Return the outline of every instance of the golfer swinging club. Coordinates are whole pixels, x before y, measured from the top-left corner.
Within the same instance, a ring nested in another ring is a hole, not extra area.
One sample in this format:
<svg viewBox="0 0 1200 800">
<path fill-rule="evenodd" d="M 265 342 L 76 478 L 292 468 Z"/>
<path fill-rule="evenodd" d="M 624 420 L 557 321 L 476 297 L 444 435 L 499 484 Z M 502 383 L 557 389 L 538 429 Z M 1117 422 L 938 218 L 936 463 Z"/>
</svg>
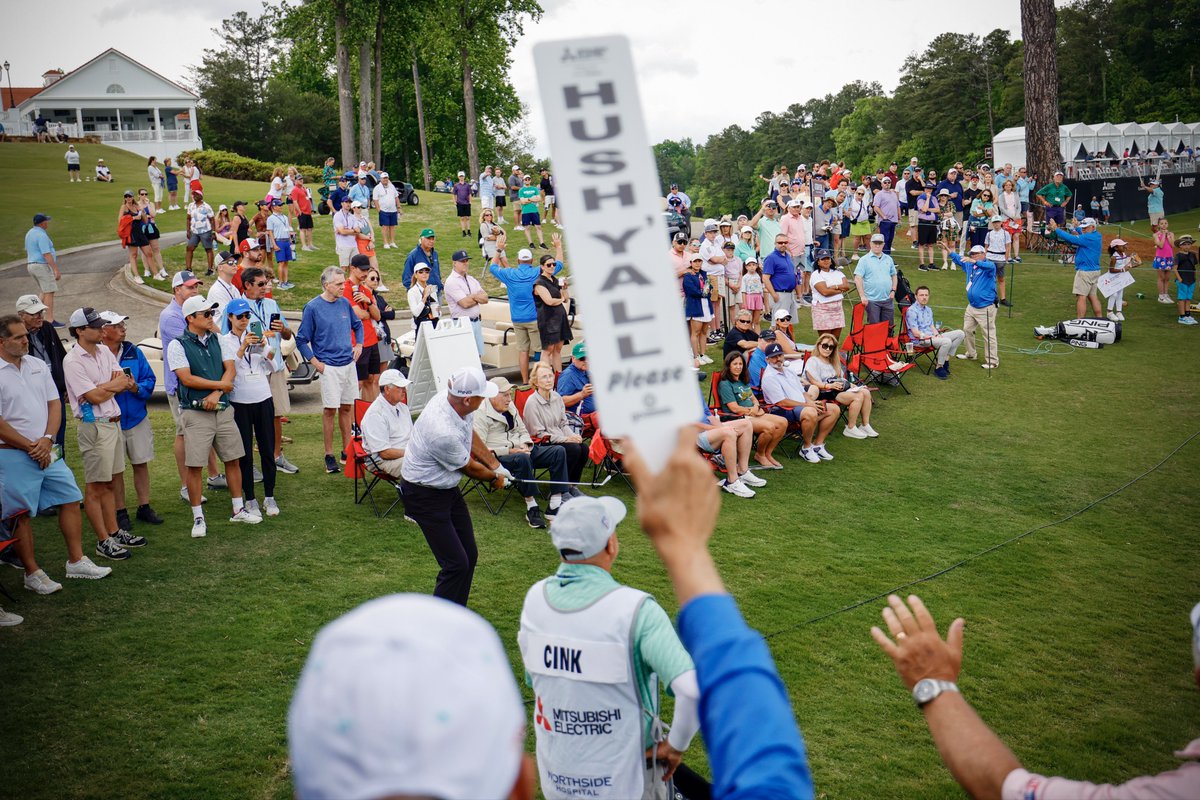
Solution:
<svg viewBox="0 0 1200 800">
<path fill-rule="evenodd" d="M 495 489 L 504 489 L 513 478 L 474 433 L 472 415 L 486 398 L 497 395 L 497 386 L 487 381 L 480 367 L 461 367 L 450 375 L 447 394 L 436 397 L 429 402 L 414 425 L 401 470 L 401 487 L 406 513 L 419 525 L 440 567 L 433 595 L 466 606 L 478 555 L 470 513 L 457 487 L 463 474 L 488 483 Z"/>
</svg>

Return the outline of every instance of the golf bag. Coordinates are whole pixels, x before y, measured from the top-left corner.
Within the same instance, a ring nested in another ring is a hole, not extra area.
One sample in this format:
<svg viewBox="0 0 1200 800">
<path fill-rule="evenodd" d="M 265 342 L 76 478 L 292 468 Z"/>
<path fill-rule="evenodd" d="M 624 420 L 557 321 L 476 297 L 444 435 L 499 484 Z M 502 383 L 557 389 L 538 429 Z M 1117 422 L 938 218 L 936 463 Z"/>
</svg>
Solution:
<svg viewBox="0 0 1200 800">
<path fill-rule="evenodd" d="M 1121 337 L 1121 323 L 1103 319 L 1080 318 L 1059 322 L 1056 326 L 1050 327 L 1035 326 L 1035 334 L 1039 339 L 1054 338 L 1079 347 L 1097 348 L 1120 341 Z"/>
</svg>

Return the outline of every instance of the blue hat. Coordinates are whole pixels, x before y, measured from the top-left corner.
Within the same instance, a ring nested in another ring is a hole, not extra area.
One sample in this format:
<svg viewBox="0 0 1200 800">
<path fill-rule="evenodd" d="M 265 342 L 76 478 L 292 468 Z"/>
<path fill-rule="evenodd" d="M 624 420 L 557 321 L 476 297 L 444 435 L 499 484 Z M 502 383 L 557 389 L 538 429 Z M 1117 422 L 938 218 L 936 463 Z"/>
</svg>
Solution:
<svg viewBox="0 0 1200 800">
<path fill-rule="evenodd" d="M 251 307 L 248 301 L 243 298 L 235 298 L 227 304 L 225 311 L 226 314 L 240 315 L 251 311 Z"/>
<path fill-rule="evenodd" d="M 816 251 L 815 256 L 815 260 L 819 260 L 825 258 L 832 258 L 832 254 L 829 249 L 821 248 Z"/>
<path fill-rule="evenodd" d="M 764 354 L 767 359 L 780 355 L 785 354 L 782 346 L 776 343 L 772 343 L 766 347 Z"/>
<path fill-rule="evenodd" d="M 273 198 L 271 205 L 275 207 L 279 207 L 284 205 L 283 199 L 278 198 Z"/>
</svg>

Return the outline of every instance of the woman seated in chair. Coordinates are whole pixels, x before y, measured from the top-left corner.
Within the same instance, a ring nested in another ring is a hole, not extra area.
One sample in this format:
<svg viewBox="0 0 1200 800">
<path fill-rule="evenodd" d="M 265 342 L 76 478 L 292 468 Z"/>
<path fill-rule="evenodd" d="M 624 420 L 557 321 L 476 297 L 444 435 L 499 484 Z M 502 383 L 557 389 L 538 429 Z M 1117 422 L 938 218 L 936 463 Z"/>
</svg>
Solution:
<svg viewBox="0 0 1200 800">
<path fill-rule="evenodd" d="M 825 333 L 818 338 L 815 348 L 805 366 L 805 377 L 809 384 L 809 392 L 815 394 L 814 399 L 836 402 L 847 409 L 847 423 L 843 434 L 849 438 L 862 439 L 875 437 L 879 435 L 870 425 L 872 406 L 871 392 L 863 385 L 852 386 L 841 363 L 837 340 L 831 334 Z M 858 424 L 860 416 L 862 424 Z"/>
<path fill-rule="evenodd" d="M 782 465 L 773 455 L 775 448 L 786 435 L 788 423 L 782 416 L 766 413 L 758 403 L 749 384 L 744 355 L 739 352 L 731 352 L 726 358 L 719 379 L 719 401 L 722 418 L 748 418 L 752 424 L 754 433 L 757 437 L 754 456 L 758 464 L 766 469 L 782 469 Z"/>
<path fill-rule="evenodd" d="M 544 442 L 562 446 L 566 452 L 568 481 L 572 484 L 565 493 L 570 496 L 582 495 L 576 484 L 580 482 L 583 469 L 588 458 L 588 448 L 583 442 L 582 437 L 569 422 L 563 399 L 555 390 L 555 373 L 550 365 L 544 359 L 536 364 L 531 374 L 531 382 L 535 390 L 525 402 L 523 417 L 527 430 L 535 442 Z"/>
</svg>

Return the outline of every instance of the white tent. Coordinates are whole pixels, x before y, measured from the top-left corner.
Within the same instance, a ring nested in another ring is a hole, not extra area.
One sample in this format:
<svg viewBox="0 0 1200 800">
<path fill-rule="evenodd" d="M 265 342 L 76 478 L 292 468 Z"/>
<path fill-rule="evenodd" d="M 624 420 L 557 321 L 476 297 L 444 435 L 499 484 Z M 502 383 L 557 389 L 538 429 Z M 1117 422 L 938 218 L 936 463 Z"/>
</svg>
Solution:
<svg viewBox="0 0 1200 800">
<path fill-rule="evenodd" d="M 1121 144 L 1120 149 L 1122 153 L 1128 148 L 1131 156 L 1144 153 L 1146 146 L 1145 128 L 1134 121 L 1116 125 L 1121 134 Z"/>
<path fill-rule="evenodd" d="M 1064 161 L 1071 161 L 1082 160 L 1096 150 L 1094 128 L 1090 125 L 1083 123 L 1060 126 L 1060 150 Z"/>
<path fill-rule="evenodd" d="M 1192 146 L 1192 129 L 1187 123 L 1177 122 L 1168 126 L 1170 137 L 1170 145 L 1169 150 L 1173 153 L 1178 153 L 1183 151 L 1187 147 Z"/>
<path fill-rule="evenodd" d="M 1192 123 L 1187 123 L 1187 127 L 1191 130 L 1191 139 L 1190 143 L 1193 148 L 1200 148 L 1200 122 L 1194 122 Z"/>
<path fill-rule="evenodd" d="M 1165 152 L 1171 150 L 1170 135 L 1168 128 L 1159 122 L 1150 122 L 1145 127 L 1145 135 L 1147 152 Z"/>
<path fill-rule="evenodd" d="M 1121 153 L 1120 141 L 1121 137 L 1120 131 L 1115 125 L 1105 122 L 1093 126 L 1096 143 L 1095 151 L 1101 152 L 1111 157 L 1119 157 Z"/>
<path fill-rule="evenodd" d="M 1026 164 L 1025 133 L 1024 127 L 1010 127 L 997 133 L 993 140 L 993 164 L 1002 165 L 1006 163 L 1011 163 L 1018 167 Z"/>
</svg>

